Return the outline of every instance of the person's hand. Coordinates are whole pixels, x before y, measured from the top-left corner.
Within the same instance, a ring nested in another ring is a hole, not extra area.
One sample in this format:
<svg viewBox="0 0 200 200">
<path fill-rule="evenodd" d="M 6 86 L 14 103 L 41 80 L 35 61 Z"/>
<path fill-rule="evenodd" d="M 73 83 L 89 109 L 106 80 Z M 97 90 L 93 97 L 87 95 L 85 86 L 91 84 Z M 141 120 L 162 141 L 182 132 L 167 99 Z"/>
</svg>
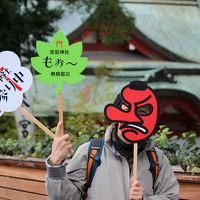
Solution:
<svg viewBox="0 0 200 200">
<path fill-rule="evenodd" d="M 50 163 L 53 165 L 59 165 L 63 162 L 67 155 L 72 149 L 72 145 L 70 141 L 69 140 L 69 134 L 62 135 L 61 133 L 62 127 L 62 122 L 59 122 L 56 129 L 55 136 L 53 141 L 51 154 L 50 157 Z"/>
<path fill-rule="evenodd" d="M 134 181 L 131 186 L 129 194 L 129 199 L 132 200 L 143 200 L 143 196 L 144 190 L 143 186 L 137 181 Z"/>
</svg>

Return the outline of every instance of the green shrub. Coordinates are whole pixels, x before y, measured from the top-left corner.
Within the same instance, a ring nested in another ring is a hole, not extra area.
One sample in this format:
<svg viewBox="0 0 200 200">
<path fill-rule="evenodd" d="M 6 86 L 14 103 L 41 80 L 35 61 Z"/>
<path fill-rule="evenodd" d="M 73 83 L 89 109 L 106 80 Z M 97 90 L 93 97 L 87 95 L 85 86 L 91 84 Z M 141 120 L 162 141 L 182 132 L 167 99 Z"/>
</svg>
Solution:
<svg viewBox="0 0 200 200">
<path fill-rule="evenodd" d="M 9 139 L 4 138 L 0 138 L 0 154 L 4 154 L 9 155 L 11 156 L 15 154 L 19 154 L 20 153 L 20 149 L 18 140 L 9 138 Z"/>
<path fill-rule="evenodd" d="M 52 139 L 51 139 L 47 136 L 43 134 L 43 136 L 37 132 L 36 134 L 32 134 L 28 136 L 28 137 L 24 139 L 0 138 L 0 154 L 10 155 L 11 156 L 16 155 L 20 155 L 25 158 L 28 157 L 32 157 L 45 158 L 50 154 L 51 148 Z"/>
<path fill-rule="evenodd" d="M 17 134 L 12 130 L 16 130 L 14 118 L 10 117 L 9 119 L 2 117 L 1 122 L 5 123 L 1 125 L 1 130 L 0 147 L 0 154 L 13 155 L 20 155 L 19 158 L 30 157 L 45 158 L 49 155 L 51 151 L 52 139 L 48 136 L 42 131 L 36 127 L 34 134 L 30 134 L 27 138 L 23 139 L 17 139 Z M 157 146 L 162 150 L 168 158 L 171 164 L 174 165 L 180 164 L 185 171 L 190 171 L 194 174 L 200 171 L 200 149 L 196 143 L 196 133 L 192 131 L 186 132 L 181 135 L 184 140 L 183 146 L 177 143 L 178 136 L 171 136 L 171 132 L 168 127 L 162 125 L 155 136 L 153 136 L 153 140 L 155 141 Z M 82 144 L 89 141 L 92 138 L 98 138 L 103 136 L 106 129 L 107 125 L 104 119 L 104 115 L 97 113 L 78 113 L 72 114 L 70 113 L 64 115 L 64 126 L 67 131 L 70 135 L 70 140 L 72 141 L 74 152 Z M 49 126 L 51 120 L 51 124 L 56 125 L 56 118 L 50 120 L 47 118 L 43 118 L 42 121 L 45 125 Z M 55 128 L 52 129 L 55 131 Z"/>
<path fill-rule="evenodd" d="M 200 147 L 197 146 L 196 139 L 196 134 L 194 131 L 190 131 L 182 133 L 183 144 L 181 145 L 177 143 L 178 136 L 174 136 L 170 137 L 171 131 L 166 126 L 162 125 L 161 127 L 160 125 L 160 129 L 158 132 L 153 138 L 156 142 L 156 144 L 165 154 L 168 158 L 170 162 L 171 165 L 177 165 L 177 164 L 181 165 L 181 166 L 185 172 L 190 171 L 194 174 L 196 172 L 200 172 Z"/>
<path fill-rule="evenodd" d="M 14 116 L 6 115 L 6 114 L 0 117 L 0 136 L 2 139 L 2 137 L 7 139 L 9 138 L 16 139 L 18 138 L 17 127 L 16 129 L 16 124 Z"/>
<path fill-rule="evenodd" d="M 0 154 L 13 155 L 20 155 L 20 159 L 23 158 L 30 157 L 45 158 L 49 155 L 51 151 L 52 139 L 48 136 L 42 131 L 36 127 L 34 134 L 30 134 L 27 138 L 15 139 L 18 137 L 12 137 L 8 138 L 10 129 L 5 129 L 5 133 L 0 139 Z M 83 114 L 85 113 L 79 114 L 72 114 L 65 116 L 66 120 L 64 120 L 65 130 L 70 133 L 70 139 L 72 142 L 74 151 L 82 144 L 88 141 L 93 138 L 101 137 L 104 132 L 106 127 L 103 115 L 93 113 L 89 114 Z M 49 126 L 49 118 L 43 118 L 42 123 Z M 51 129 L 55 132 L 55 127 Z M 13 121 L 9 122 L 13 124 Z M 53 125 L 57 124 L 55 122 Z"/>
<path fill-rule="evenodd" d="M 66 121 L 65 122 L 65 130 L 67 130 L 69 132 L 70 136 L 70 141 L 71 139 L 73 145 L 73 149 L 75 150 L 82 144 L 88 141 L 92 138 L 95 138 L 102 137 L 102 136 L 105 131 L 107 126 L 104 119 L 104 115 L 103 114 L 95 113 L 82 113 L 78 114 L 75 114 L 68 116 Z"/>
</svg>

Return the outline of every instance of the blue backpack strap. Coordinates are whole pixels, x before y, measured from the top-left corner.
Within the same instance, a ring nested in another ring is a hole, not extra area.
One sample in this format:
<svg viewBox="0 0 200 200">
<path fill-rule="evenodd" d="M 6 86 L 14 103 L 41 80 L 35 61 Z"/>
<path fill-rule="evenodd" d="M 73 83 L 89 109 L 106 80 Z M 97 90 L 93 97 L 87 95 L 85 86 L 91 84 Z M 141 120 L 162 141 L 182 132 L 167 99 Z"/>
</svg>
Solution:
<svg viewBox="0 0 200 200">
<path fill-rule="evenodd" d="M 83 199 L 86 199 L 87 195 L 87 191 L 89 187 L 90 187 L 96 171 L 98 166 L 100 166 L 101 162 L 101 159 L 100 159 L 102 152 L 104 144 L 104 140 L 103 138 L 100 138 L 96 139 L 91 139 L 88 151 L 88 159 L 87 166 L 86 179 L 86 183 L 83 189 L 84 193 L 83 195 Z"/>
<path fill-rule="evenodd" d="M 159 173 L 159 165 L 158 158 L 155 148 L 150 148 L 152 149 L 148 149 L 146 152 L 150 165 L 149 171 L 152 173 L 153 183 L 153 191 L 154 189 L 155 183 L 158 177 Z"/>
</svg>

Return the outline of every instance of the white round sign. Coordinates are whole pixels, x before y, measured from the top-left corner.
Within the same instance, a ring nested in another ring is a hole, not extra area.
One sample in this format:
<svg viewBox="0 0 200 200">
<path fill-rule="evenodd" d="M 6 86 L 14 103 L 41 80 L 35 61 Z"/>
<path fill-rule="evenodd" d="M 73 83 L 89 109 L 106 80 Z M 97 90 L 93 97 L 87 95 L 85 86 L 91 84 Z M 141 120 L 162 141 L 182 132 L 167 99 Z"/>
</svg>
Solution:
<svg viewBox="0 0 200 200">
<path fill-rule="evenodd" d="M 33 80 L 32 74 L 31 73 L 27 68 L 23 67 L 21 67 L 21 63 L 19 58 L 14 52 L 8 51 L 4 51 L 0 53 L 0 117 L 5 112 L 11 112 L 16 110 L 21 106 L 23 99 L 23 93 L 27 92 L 30 88 L 32 84 Z"/>
</svg>

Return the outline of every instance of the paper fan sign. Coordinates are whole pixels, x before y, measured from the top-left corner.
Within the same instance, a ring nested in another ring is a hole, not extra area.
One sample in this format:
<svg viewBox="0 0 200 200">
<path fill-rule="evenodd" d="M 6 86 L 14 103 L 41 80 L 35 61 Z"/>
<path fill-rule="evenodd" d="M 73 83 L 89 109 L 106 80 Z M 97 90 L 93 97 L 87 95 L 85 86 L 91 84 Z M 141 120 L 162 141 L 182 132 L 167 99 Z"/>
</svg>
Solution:
<svg viewBox="0 0 200 200">
<path fill-rule="evenodd" d="M 24 93 L 29 90 L 32 84 L 33 79 L 32 75 L 29 70 L 24 67 L 21 67 L 21 65 L 19 57 L 14 53 L 10 51 L 5 51 L 0 53 L 0 117 L 5 112 L 11 112 L 16 110 L 21 106 L 23 99 L 23 93 Z"/>
<path fill-rule="evenodd" d="M 134 181 L 137 177 L 137 158 L 138 142 L 142 142 L 148 138 L 154 133 L 157 126 L 158 119 L 159 113 L 159 109 L 157 100 L 153 90 L 144 82 L 140 81 L 133 81 L 123 88 L 114 103 L 115 104 L 109 104 L 105 107 L 104 112 L 105 116 L 109 121 L 118 123 L 118 127 L 125 141 L 134 143 Z"/>
<path fill-rule="evenodd" d="M 33 80 L 33 78 L 31 72 L 26 68 L 21 66 L 21 63 L 19 58 L 14 52 L 8 51 L 4 51 L 0 53 L 0 116 L 1 116 L 6 112 L 10 112 L 14 111 L 18 109 L 24 115 L 37 125 L 49 135 L 50 137 L 54 137 L 54 134 L 50 131 L 42 124 L 35 118 L 23 108 L 21 106 L 23 99 L 23 93 L 27 92 L 31 87 Z"/>
<path fill-rule="evenodd" d="M 82 46 L 82 42 L 78 42 L 70 45 L 69 44 L 68 40 L 62 31 L 58 31 L 52 39 L 50 43 L 43 42 L 41 41 L 37 41 L 36 46 L 37 51 L 39 56 L 37 57 L 32 57 L 31 61 L 33 68 L 40 74 L 36 76 L 37 79 L 46 84 L 56 84 L 56 92 L 59 96 L 59 102 L 58 100 L 59 108 L 59 121 L 63 121 L 62 98 L 62 88 L 64 83 L 71 84 L 69 85 L 75 84 L 81 81 L 86 78 L 81 73 L 87 66 L 87 57 L 81 57 L 82 52 L 83 48 Z"/>
</svg>

